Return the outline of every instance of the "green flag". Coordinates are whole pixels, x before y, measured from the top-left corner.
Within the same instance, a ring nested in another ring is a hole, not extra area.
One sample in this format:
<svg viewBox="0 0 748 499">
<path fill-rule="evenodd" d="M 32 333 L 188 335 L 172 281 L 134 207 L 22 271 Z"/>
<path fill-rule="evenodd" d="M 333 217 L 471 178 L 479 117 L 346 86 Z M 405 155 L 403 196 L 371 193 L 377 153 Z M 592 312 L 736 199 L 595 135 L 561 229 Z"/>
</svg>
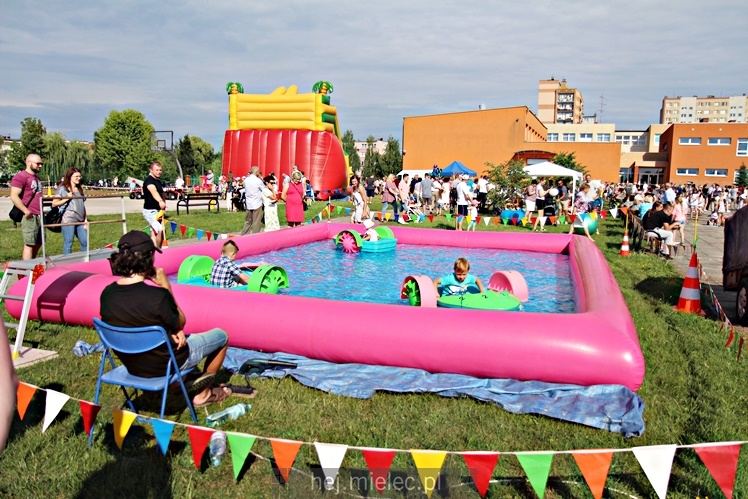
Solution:
<svg viewBox="0 0 748 499">
<path fill-rule="evenodd" d="M 518 453 L 516 456 L 525 472 L 534 490 L 540 499 L 543 499 L 553 457 L 553 453 L 545 454 L 524 454 Z"/>
<path fill-rule="evenodd" d="M 228 432 L 227 435 L 227 439 L 230 446 L 232 462 L 235 479 L 238 479 L 239 474 L 254 444 L 256 437 L 249 435 Z"/>
</svg>

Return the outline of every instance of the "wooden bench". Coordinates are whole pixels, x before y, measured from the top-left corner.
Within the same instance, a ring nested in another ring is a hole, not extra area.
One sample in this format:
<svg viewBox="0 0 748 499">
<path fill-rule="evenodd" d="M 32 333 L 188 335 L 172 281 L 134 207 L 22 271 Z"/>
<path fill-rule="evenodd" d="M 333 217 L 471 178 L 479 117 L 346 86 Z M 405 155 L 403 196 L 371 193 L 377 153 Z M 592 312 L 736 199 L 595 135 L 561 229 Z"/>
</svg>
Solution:
<svg viewBox="0 0 748 499">
<path fill-rule="evenodd" d="M 220 193 L 207 193 L 201 192 L 199 193 L 183 193 L 177 203 L 177 215 L 179 215 L 179 209 L 180 205 L 184 205 L 187 214 L 189 214 L 190 205 L 195 206 L 208 206 L 208 210 L 210 210 L 211 205 L 215 205 L 216 212 L 220 212 L 220 206 L 219 199 Z"/>
</svg>

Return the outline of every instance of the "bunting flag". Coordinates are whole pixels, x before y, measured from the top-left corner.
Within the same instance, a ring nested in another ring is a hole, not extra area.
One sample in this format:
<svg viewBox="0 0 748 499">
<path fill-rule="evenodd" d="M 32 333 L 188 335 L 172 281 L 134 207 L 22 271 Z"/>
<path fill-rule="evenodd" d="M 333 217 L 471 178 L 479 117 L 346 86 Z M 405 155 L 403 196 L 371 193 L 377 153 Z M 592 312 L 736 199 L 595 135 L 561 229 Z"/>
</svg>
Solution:
<svg viewBox="0 0 748 499">
<path fill-rule="evenodd" d="M 147 234 L 151 234 L 151 230 L 149 226 L 142 229 L 141 228 L 142 232 L 143 232 Z"/>
<path fill-rule="evenodd" d="M 191 238 L 193 237 L 195 233 L 195 229 L 191 227 L 188 227 L 187 230 L 187 238 Z"/>
<path fill-rule="evenodd" d="M 255 436 L 237 433 L 227 432 L 227 438 L 231 452 L 232 463 L 235 480 L 238 479 L 239 474 L 256 440 Z"/>
<path fill-rule="evenodd" d="M 657 445 L 659 446 L 639 447 L 633 447 L 632 451 L 649 480 L 652 486 L 660 499 L 665 499 L 667 491 L 676 445 Z"/>
<path fill-rule="evenodd" d="M 101 409 L 101 406 L 87 401 L 79 400 L 79 407 L 81 412 L 84 428 L 85 433 L 89 435 L 98 414 Z"/>
<path fill-rule="evenodd" d="M 613 208 L 609 210 L 611 215 L 614 217 L 612 218 L 617 218 L 618 212 L 619 210 L 617 208 Z"/>
<path fill-rule="evenodd" d="M 516 456 L 527 476 L 534 490 L 540 499 L 543 499 L 553 457 L 553 453 L 517 453 Z"/>
<path fill-rule="evenodd" d="M 277 468 L 283 478 L 285 483 L 288 483 L 289 474 L 299 450 L 303 442 L 290 440 L 270 438 L 270 440 L 276 465 Z"/>
<path fill-rule="evenodd" d="M 17 396 L 17 409 L 19 414 L 19 418 L 23 420 L 27 409 L 30 402 L 37 389 L 35 386 L 27 384 L 23 382 L 18 383 L 16 398 Z"/>
<path fill-rule="evenodd" d="M 213 240 L 217 240 L 219 236 L 219 234 L 217 233 L 213 233 Z M 225 235 L 226 234 L 222 235 L 224 239 L 225 239 Z"/>
<path fill-rule="evenodd" d="M 449 223 L 450 220 L 451 222 L 452 215 L 451 213 L 446 213 L 445 215 Z"/>
<path fill-rule="evenodd" d="M 336 209 L 336 213 L 339 214 L 340 214 L 343 208 L 342 206 L 337 206 Z"/>
<path fill-rule="evenodd" d="M 601 211 L 600 214 L 600 216 L 602 219 L 606 219 L 607 215 L 607 212 L 605 211 Z"/>
<path fill-rule="evenodd" d="M 173 431 L 175 427 L 174 423 L 170 421 L 157 419 L 151 419 L 150 422 L 152 425 L 157 444 L 163 455 L 166 455 Z"/>
<path fill-rule="evenodd" d="M 345 208 L 345 212 L 346 216 L 351 214 L 351 209 L 349 208 Z"/>
<path fill-rule="evenodd" d="M 499 458 L 499 453 L 493 452 L 465 452 L 461 454 L 464 460 L 472 478 L 475 486 L 481 497 L 485 497 L 495 467 Z"/>
<path fill-rule="evenodd" d="M 480 216 L 476 216 L 475 218 L 476 224 L 479 224 L 481 219 L 481 217 Z"/>
<path fill-rule="evenodd" d="M 121 450 L 124 439 L 133 423 L 138 415 L 132 412 L 118 409 L 113 409 L 113 426 L 115 441 L 119 449 Z"/>
<path fill-rule="evenodd" d="M 364 448 L 360 450 L 365 460 L 371 476 L 373 484 L 381 496 L 384 490 L 391 465 L 397 452 L 398 451 L 385 449 Z"/>
<path fill-rule="evenodd" d="M 388 221 L 390 220 L 391 214 L 389 213 L 385 213 L 384 216 L 385 220 Z"/>
<path fill-rule="evenodd" d="M 42 431 L 43 434 L 59 413 L 64 405 L 70 398 L 68 395 L 50 389 L 46 389 L 46 401 L 44 421 Z"/>
<path fill-rule="evenodd" d="M 558 217 L 558 223 L 561 224 L 565 224 L 568 216 L 562 215 Z"/>
<path fill-rule="evenodd" d="M 206 231 L 205 234 L 209 242 L 212 239 L 213 233 L 210 231 Z"/>
<path fill-rule="evenodd" d="M 575 222 L 576 216 L 577 215 L 572 214 L 567 216 L 569 217 L 568 218 L 569 222 L 573 224 Z"/>
<path fill-rule="evenodd" d="M 215 431 L 205 428 L 196 426 L 188 425 L 187 428 L 192 451 L 193 461 L 197 470 L 200 470 L 200 465 L 207 446 L 208 446 L 210 439 Z"/>
<path fill-rule="evenodd" d="M 221 239 L 226 240 L 224 239 L 228 239 L 229 235 L 225 233 L 221 233 L 223 234 L 220 234 Z"/>
<path fill-rule="evenodd" d="M 628 208 L 626 207 L 622 207 L 621 206 L 620 211 L 625 217 L 628 213 Z"/>
<path fill-rule="evenodd" d="M 428 218 L 431 223 L 433 223 L 434 217 L 434 215 L 429 213 Z"/>
<path fill-rule="evenodd" d="M 578 452 L 571 452 L 590 489 L 595 499 L 601 499 L 614 452 L 608 451 L 593 452 L 582 451 Z"/>
<path fill-rule="evenodd" d="M 180 224 L 179 227 L 181 235 L 184 236 L 187 229 L 188 228 L 184 225 Z"/>
<path fill-rule="evenodd" d="M 110 249 L 114 248 L 114 243 L 110 243 L 104 246 L 105 249 Z"/>
<path fill-rule="evenodd" d="M 694 449 L 711 474 L 722 491 L 728 499 L 732 499 L 741 444 L 734 442 L 727 442 L 722 444 L 711 444 L 695 445 Z"/>
<path fill-rule="evenodd" d="M 597 218 L 597 212 L 593 210 L 594 211 L 589 212 L 588 215 L 592 220 L 596 220 Z"/>
<path fill-rule="evenodd" d="M 333 444 L 314 442 L 314 446 L 318 455 L 320 465 L 325 476 L 325 489 L 332 490 L 341 465 L 349 446 L 340 444 Z"/>
<path fill-rule="evenodd" d="M 178 225 L 176 222 L 172 221 L 169 222 L 172 236 L 174 234 L 176 230 Z"/>
<path fill-rule="evenodd" d="M 197 240 L 199 241 L 201 240 L 204 234 L 203 230 L 202 229 L 198 229 L 196 230 Z"/>
<path fill-rule="evenodd" d="M 444 461 L 446 457 L 446 451 L 437 451 L 415 450 L 411 449 L 411 454 L 416 466 L 427 497 L 430 498 L 437 484 L 438 478 Z"/>
<path fill-rule="evenodd" d="M 501 219 L 504 226 L 508 225 L 507 224 L 509 219 L 507 218 L 503 218 Z"/>
<path fill-rule="evenodd" d="M 730 329 L 730 333 L 726 345 L 725 343 L 725 347 L 729 347 L 732 343 L 734 339 L 735 335 L 734 327 L 731 327 Z"/>
<path fill-rule="evenodd" d="M 486 225 L 487 227 L 490 223 L 492 219 L 492 217 L 483 217 L 485 227 Z"/>
<path fill-rule="evenodd" d="M 548 217 L 547 217 L 552 225 L 556 225 L 556 220 L 558 219 L 554 216 L 550 216 Z"/>
</svg>

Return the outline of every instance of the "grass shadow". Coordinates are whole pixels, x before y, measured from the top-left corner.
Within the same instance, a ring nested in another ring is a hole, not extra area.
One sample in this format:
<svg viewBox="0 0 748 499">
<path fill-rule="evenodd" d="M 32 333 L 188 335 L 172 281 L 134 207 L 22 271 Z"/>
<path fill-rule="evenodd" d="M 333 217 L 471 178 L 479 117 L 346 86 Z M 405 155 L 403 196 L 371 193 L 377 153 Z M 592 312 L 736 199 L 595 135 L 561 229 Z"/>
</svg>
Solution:
<svg viewBox="0 0 748 499">
<path fill-rule="evenodd" d="M 635 285 L 635 289 L 642 294 L 647 295 L 658 300 L 674 305 L 676 304 L 683 282 L 683 278 L 678 276 L 669 276 L 665 277 L 647 277 Z"/>
</svg>

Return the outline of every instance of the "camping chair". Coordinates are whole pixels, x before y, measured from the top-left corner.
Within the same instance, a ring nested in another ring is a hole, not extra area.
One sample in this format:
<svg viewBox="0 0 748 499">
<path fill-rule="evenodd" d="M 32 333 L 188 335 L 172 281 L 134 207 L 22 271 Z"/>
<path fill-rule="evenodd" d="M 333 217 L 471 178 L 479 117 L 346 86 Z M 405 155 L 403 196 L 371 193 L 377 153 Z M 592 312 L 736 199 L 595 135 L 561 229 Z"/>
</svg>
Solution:
<svg viewBox="0 0 748 499">
<path fill-rule="evenodd" d="M 126 387 L 144 391 L 162 392 L 160 419 L 164 418 L 168 389 L 171 383 L 178 382 L 193 420 L 197 424 L 196 415 L 182 378 L 194 369 L 192 368 L 180 371 L 166 331 L 161 326 L 131 327 L 122 327 L 112 326 L 97 318 L 93 318 L 94 326 L 102 341 L 105 348 L 102 356 L 94 400 L 94 404 L 98 404 L 102 382 L 120 386 L 126 398 L 128 407 L 134 412 L 138 412 L 134 405 L 130 396 L 127 392 Z M 168 347 L 169 359 L 164 376 L 153 378 L 144 378 L 130 374 L 124 365 L 116 367 L 111 350 L 131 354 L 144 353 L 164 344 Z M 107 360 L 110 366 L 110 370 L 105 372 Z M 94 436 L 92 427 L 89 444 Z"/>
</svg>

